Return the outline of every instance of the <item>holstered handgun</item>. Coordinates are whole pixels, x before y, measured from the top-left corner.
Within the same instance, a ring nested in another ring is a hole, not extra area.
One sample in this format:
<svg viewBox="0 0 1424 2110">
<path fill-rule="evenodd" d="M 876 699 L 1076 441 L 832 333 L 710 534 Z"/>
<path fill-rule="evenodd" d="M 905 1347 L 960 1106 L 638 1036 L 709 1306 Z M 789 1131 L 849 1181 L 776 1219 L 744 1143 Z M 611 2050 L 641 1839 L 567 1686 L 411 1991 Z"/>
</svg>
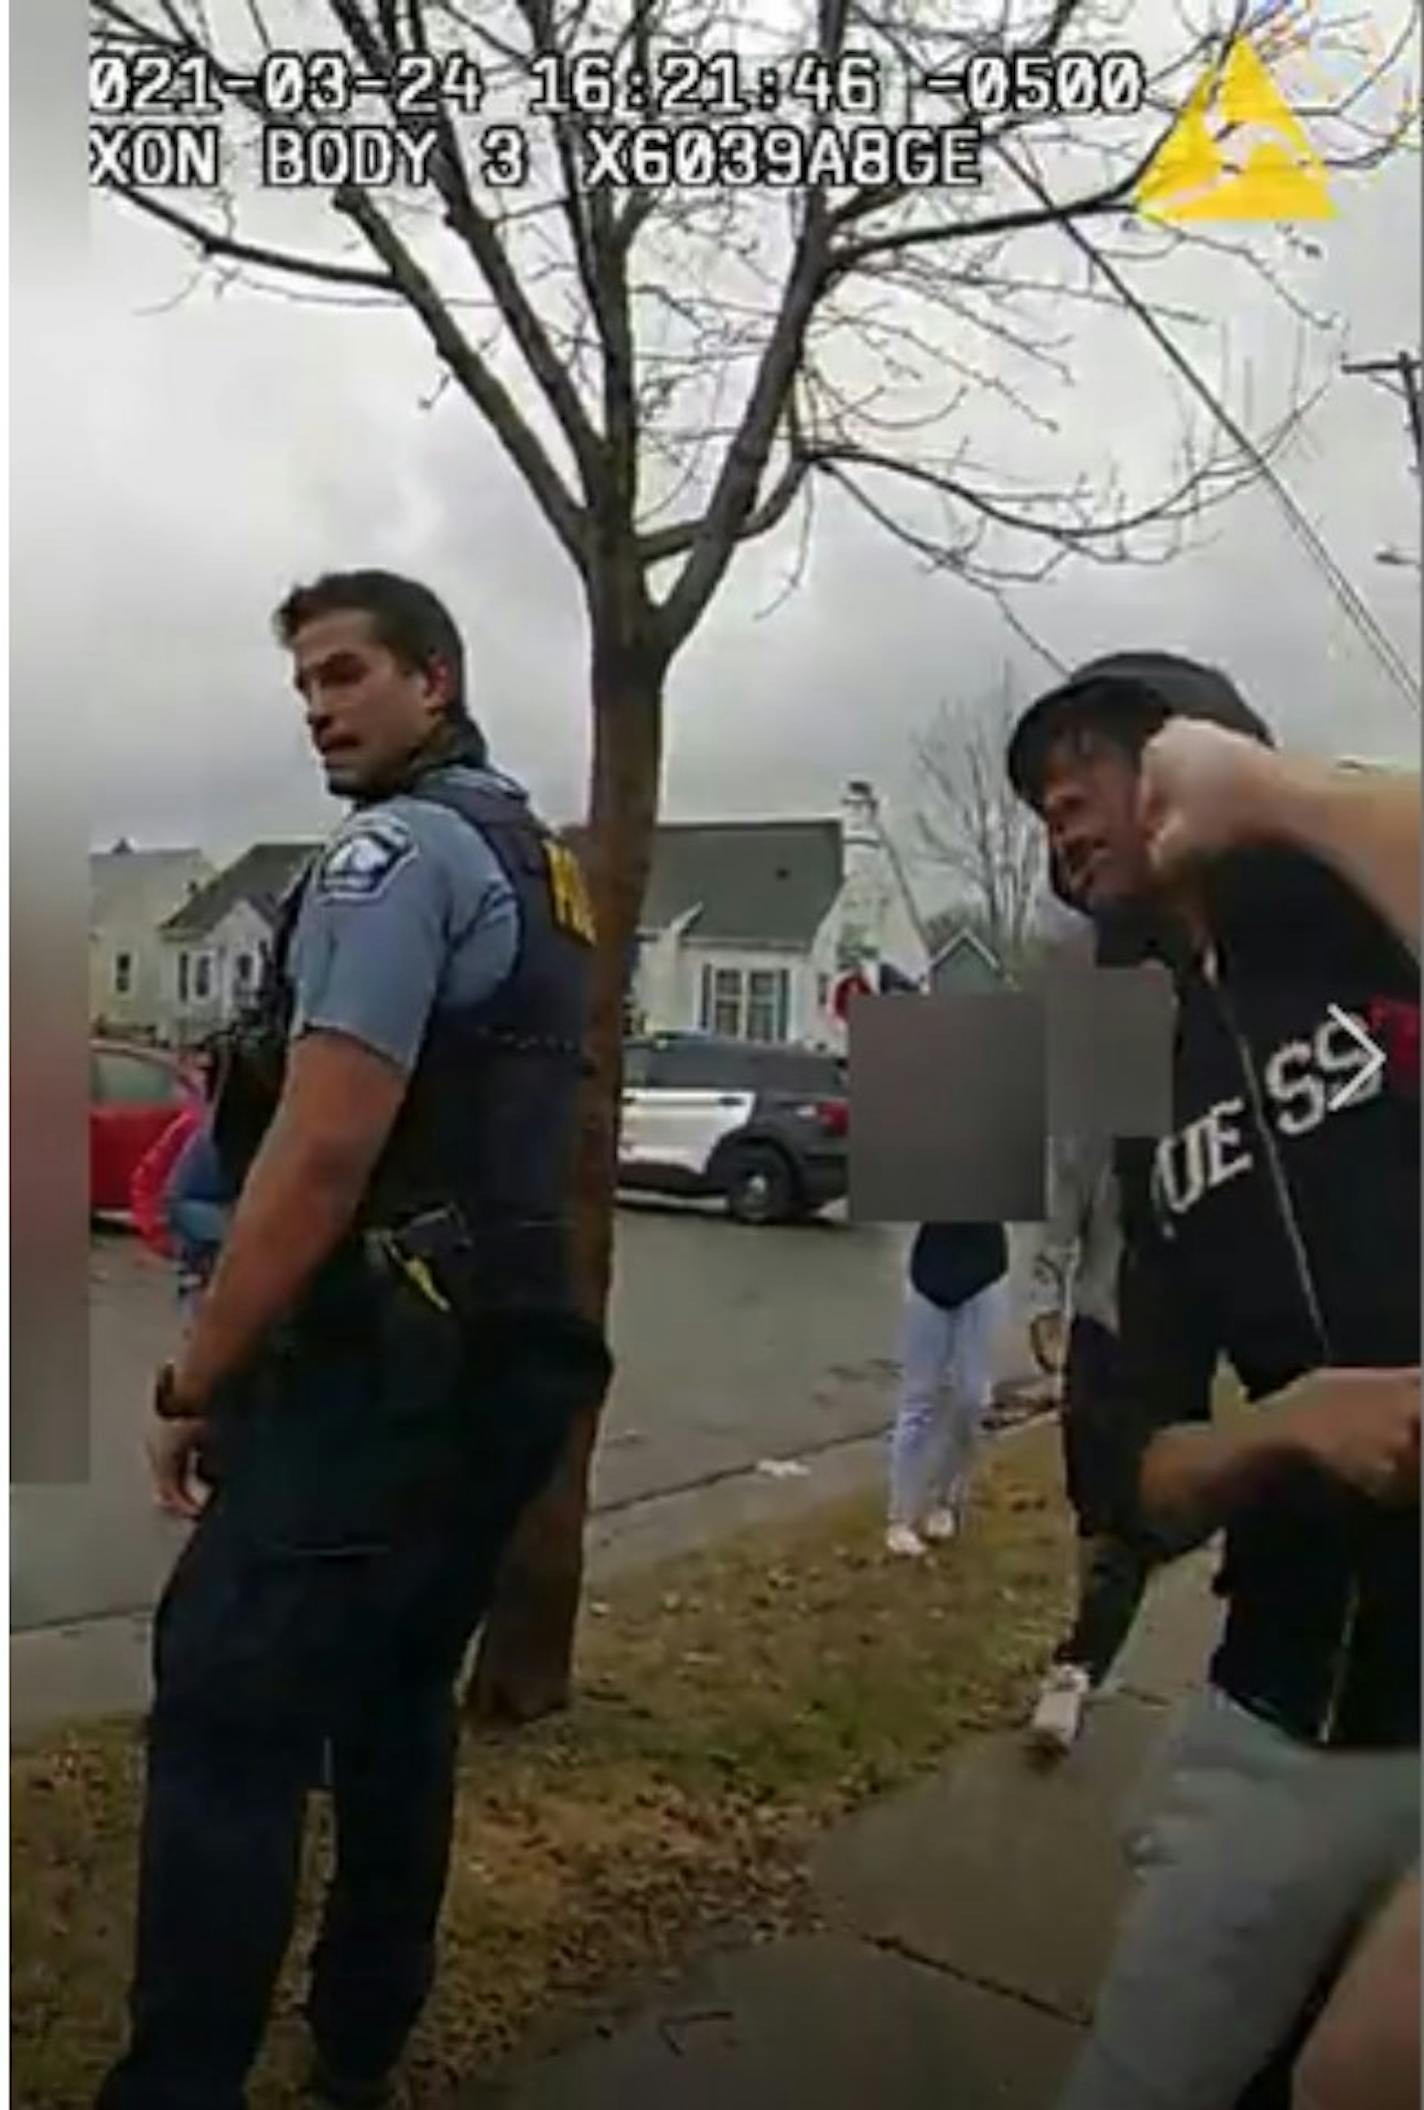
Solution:
<svg viewBox="0 0 1424 2110">
<path fill-rule="evenodd" d="M 473 1309 L 471 1244 L 460 1212 L 452 1205 L 444 1205 L 394 1224 L 369 1226 L 361 1236 L 366 1270 L 375 1292 L 377 1329 L 384 1368 L 383 1395 L 387 1412 L 402 1420 L 452 1406 L 467 1353 Z"/>
<path fill-rule="evenodd" d="M 449 1318 L 468 1320 L 474 1307 L 474 1247 L 462 1215 L 456 1205 L 447 1203 L 400 1221 L 396 1226 L 371 1226 L 364 1234 L 368 1262 L 377 1273 L 400 1281 L 433 1310 Z"/>
</svg>

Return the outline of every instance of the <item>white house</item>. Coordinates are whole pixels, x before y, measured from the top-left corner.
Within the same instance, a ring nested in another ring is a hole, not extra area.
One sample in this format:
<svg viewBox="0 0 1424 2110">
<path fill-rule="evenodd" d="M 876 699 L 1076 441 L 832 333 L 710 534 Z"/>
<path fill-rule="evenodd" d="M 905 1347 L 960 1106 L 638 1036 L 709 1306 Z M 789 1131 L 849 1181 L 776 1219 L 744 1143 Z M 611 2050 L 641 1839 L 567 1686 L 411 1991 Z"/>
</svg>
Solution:
<svg viewBox="0 0 1424 2110">
<path fill-rule="evenodd" d="M 647 1031 L 705 1031 L 739 1038 L 841 1047 L 845 1030 L 833 1007 L 838 980 L 859 970 L 873 984 L 882 965 L 918 981 L 929 969 L 929 950 L 923 926 L 871 785 L 859 779 L 847 785 L 839 818 L 664 824 L 657 830 L 631 985 L 630 1011 L 636 1028 Z M 567 831 L 577 848 L 584 831 Z"/>
<path fill-rule="evenodd" d="M 213 864 L 195 848 L 140 850 L 121 840 L 111 850 L 90 854 L 89 1009 L 91 1028 L 117 1036 L 152 1037 L 163 1031 L 165 947 L 160 933 L 162 924 L 213 876 Z"/>
<path fill-rule="evenodd" d="M 318 847 L 313 842 L 258 843 L 209 881 L 163 924 L 163 1011 L 169 1037 L 181 1044 L 192 1044 L 228 1021 L 256 991 L 282 896 Z"/>
</svg>

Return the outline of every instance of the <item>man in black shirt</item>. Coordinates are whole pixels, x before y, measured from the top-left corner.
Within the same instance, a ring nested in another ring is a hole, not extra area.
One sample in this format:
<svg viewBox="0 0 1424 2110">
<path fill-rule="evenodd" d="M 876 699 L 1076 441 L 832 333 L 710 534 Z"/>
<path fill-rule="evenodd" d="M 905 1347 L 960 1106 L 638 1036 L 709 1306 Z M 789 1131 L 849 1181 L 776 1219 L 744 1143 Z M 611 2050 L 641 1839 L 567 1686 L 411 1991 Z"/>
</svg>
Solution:
<svg viewBox="0 0 1424 2110">
<path fill-rule="evenodd" d="M 1173 1127 L 1123 1188 L 1125 1244 L 1120 1286 L 1124 1396 L 1138 1420 L 1136 1494 L 1146 1521 L 1181 1545 L 1226 1530 L 1219 1588 L 1229 1610 L 1207 1684 L 1171 1740 L 1157 1810 L 1132 1841 L 1141 1879 L 1062 2110 L 1227 2110 L 1270 2064 L 1369 1913 L 1417 1855 L 1419 1824 L 1419 1224 L 1418 1003 L 1419 783 L 1283 758 L 1225 677 L 1162 653 L 1101 660 L 1034 705 L 1015 730 L 1007 762 L 1014 785 L 1045 819 L 1057 882 L 1101 927 L 1133 920 L 1176 977 Z M 1255 1410 L 1213 1426 L 1211 1381 L 1224 1356 Z"/>
</svg>

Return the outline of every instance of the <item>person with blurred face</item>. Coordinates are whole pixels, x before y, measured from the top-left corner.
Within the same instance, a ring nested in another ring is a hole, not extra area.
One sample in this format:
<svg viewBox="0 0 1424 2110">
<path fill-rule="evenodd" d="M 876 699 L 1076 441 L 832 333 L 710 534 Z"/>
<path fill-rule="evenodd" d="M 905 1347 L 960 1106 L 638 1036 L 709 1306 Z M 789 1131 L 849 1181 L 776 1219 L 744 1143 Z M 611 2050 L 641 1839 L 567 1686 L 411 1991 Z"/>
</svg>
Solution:
<svg viewBox="0 0 1424 2110">
<path fill-rule="evenodd" d="M 1032 1748 L 1049 1759 L 1065 1756 L 1078 1741 L 1090 1701 L 1103 1690 L 1135 1619 L 1156 1559 L 1143 1534 L 1123 1528 L 1118 1499 L 1130 1423 L 1123 1404 L 1118 1340 L 1117 1285 L 1121 1243 L 1115 1168 L 1107 1145 L 1058 1139 L 1050 1151 L 1047 1220 L 1040 1230 L 1028 1284 L 1030 1345 L 1042 1371 L 1059 1379 L 1059 1414 L 1065 1484 L 1076 1527 L 1075 1601 L 1071 1622 L 1043 1679 L 1028 1726 Z"/>
<path fill-rule="evenodd" d="M 1122 1523 L 1178 1550 L 1224 1531 L 1224 1627 L 1204 1691 L 1188 1704 L 1129 1843 L 1138 1878 L 1087 2039 L 1058 2110 L 1207 2110 L 1287 2101 L 1289 2060 L 1357 1932 L 1417 1857 L 1419 1828 L 1419 780 L 1284 757 L 1231 684 L 1210 667 L 1149 651 L 1096 661 L 1029 708 L 1010 740 L 1009 778 L 1045 822 L 1055 889 L 1088 917 L 1112 956 L 1165 962 L 1176 984 L 1171 1129 L 1154 1144 L 1115 1146 L 1124 1242 L 1118 1280 L 1121 1400 L 1132 1429 Z M 1250 1408 L 1217 1426 L 1211 1408 L 1218 1360 L 1230 1365 Z"/>
<path fill-rule="evenodd" d="M 101 2110 L 240 2110 L 292 1928 L 307 1795 L 327 1763 L 338 1853 L 311 1968 L 312 2092 L 324 2103 L 368 2110 L 388 2100 L 392 2074 L 431 1985 L 455 1794 L 455 1683 L 518 1516 L 550 1476 L 575 1419 L 598 1405 L 612 1369 L 601 1332 L 582 1315 L 572 1268 L 573 1164 L 593 930 L 577 867 L 510 779 L 493 770 L 465 702 L 463 645 L 446 609 L 419 582 L 367 570 L 327 576 L 287 597 L 275 624 L 328 788 L 350 808 L 283 901 L 258 1002 L 227 1035 L 206 1134 L 234 1203 L 216 1268 L 197 1305 L 178 1362 L 159 1373 L 148 1449 L 159 1506 L 194 1526 L 158 1607 L 129 2047 L 102 2087 Z"/>
<path fill-rule="evenodd" d="M 992 1400 L 994 1342 L 1003 1314 L 1008 1255 L 1005 1229 L 998 1223 L 948 1222 L 921 1224 L 911 1248 L 901 1336 L 899 1405 L 892 1437 L 886 1548 L 896 1558 L 923 1558 L 930 1546 L 948 1544 L 962 1528 L 982 1427 Z"/>
</svg>

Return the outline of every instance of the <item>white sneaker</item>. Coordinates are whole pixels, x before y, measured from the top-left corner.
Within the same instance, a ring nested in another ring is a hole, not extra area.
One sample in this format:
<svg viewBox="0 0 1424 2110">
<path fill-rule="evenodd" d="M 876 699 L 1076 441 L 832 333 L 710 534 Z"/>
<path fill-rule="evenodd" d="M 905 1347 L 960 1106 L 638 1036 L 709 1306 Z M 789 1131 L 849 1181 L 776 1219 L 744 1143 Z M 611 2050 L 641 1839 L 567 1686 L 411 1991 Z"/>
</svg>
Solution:
<svg viewBox="0 0 1424 2110">
<path fill-rule="evenodd" d="M 887 1531 L 885 1541 L 886 1550 L 894 1556 L 906 1558 L 920 1558 L 925 1556 L 927 1548 L 919 1533 L 913 1527 L 903 1524 L 892 1524 Z"/>
<path fill-rule="evenodd" d="M 1046 1755 L 1065 1756 L 1074 1745 L 1081 1730 L 1085 1708 L 1091 1689 L 1091 1680 L 1087 1671 L 1075 1664 L 1057 1664 L 1045 1676 L 1029 1728 L 1030 1739 L 1035 1747 Z"/>
<path fill-rule="evenodd" d="M 947 1505 L 931 1510 L 924 1520 L 921 1528 L 923 1539 L 935 1543 L 949 1542 L 957 1535 L 958 1521 L 954 1510 Z"/>
</svg>

